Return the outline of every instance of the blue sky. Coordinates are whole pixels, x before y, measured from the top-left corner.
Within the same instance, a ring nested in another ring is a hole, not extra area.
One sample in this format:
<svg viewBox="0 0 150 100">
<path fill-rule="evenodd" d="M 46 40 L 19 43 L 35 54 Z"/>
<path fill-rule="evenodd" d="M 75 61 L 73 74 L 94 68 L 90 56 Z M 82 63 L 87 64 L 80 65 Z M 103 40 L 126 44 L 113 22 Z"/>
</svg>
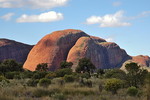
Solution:
<svg viewBox="0 0 150 100">
<path fill-rule="evenodd" d="M 70 29 L 78 29 L 82 30 L 91 35 L 101 37 L 107 40 L 112 42 L 116 42 L 120 47 L 126 50 L 128 54 L 133 56 L 138 55 L 150 55 L 150 25 L 150 0 L 0 0 L 0 38 L 6 38 L 10 39 L 29 44 L 36 44 L 41 38 L 47 34 L 57 30 Z"/>
</svg>

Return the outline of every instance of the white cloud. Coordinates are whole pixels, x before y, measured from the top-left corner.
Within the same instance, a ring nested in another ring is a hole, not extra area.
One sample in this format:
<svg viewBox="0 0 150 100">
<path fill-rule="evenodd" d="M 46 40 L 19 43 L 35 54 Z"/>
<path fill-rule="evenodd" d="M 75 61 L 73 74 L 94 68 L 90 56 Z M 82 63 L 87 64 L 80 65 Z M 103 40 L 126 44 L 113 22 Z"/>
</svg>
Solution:
<svg viewBox="0 0 150 100">
<path fill-rule="evenodd" d="M 63 14 L 62 13 L 58 13 L 54 11 L 49 11 L 51 12 L 42 13 L 39 15 L 28 15 L 24 14 L 15 21 L 19 23 L 32 22 L 49 22 L 58 21 L 63 19 Z"/>
<path fill-rule="evenodd" d="M 0 8 L 22 8 L 20 7 L 25 8 L 41 9 L 50 9 L 56 7 L 63 6 L 67 4 L 69 0 L 0 0 Z"/>
<path fill-rule="evenodd" d="M 125 13 L 123 11 L 119 11 L 114 14 L 107 14 L 103 16 L 92 16 L 86 19 L 86 24 L 100 24 L 100 27 L 117 27 L 126 26 L 130 26 L 131 24 L 127 22 L 125 22 L 123 21 L 124 17 L 123 14 Z"/>
<path fill-rule="evenodd" d="M 118 1 L 114 2 L 111 4 L 115 7 L 120 6 L 122 3 Z"/>
<path fill-rule="evenodd" d="M 13 13 L 8 13 L 0 17 L 2 19 L 3 19 L 7 21 L 11 19 L 11 17 L 15 14 Z"/>
<path fill-rule="evenodd" d="M 114 42 L 115 41 L 113 37 L 109 37 L 105 39 L 107 42 Z"/>
</svg>

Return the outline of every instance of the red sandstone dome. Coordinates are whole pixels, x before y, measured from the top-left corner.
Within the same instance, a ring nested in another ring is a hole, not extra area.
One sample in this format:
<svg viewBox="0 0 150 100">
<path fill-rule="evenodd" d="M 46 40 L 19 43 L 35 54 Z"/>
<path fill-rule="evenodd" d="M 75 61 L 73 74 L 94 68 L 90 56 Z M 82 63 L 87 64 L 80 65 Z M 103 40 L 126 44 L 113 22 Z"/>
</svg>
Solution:
<svg viewBox="0 0 150 100">
<path fill-rule="evenodd" d="M 59 68 L 60 62 L 66 60 L 67 56 L 69 51 L 79 38 L 83 36 L 88 36 L 87 34 L 80 30 L 67 29 L 69 30 L 56 31 L 52 33 L 47 35 L 40 40 L 33 48 L 30 52 L 26 61 L 23 67 L 30 70 L 34 71 L 37 65 L 37 64 L 42 63 L 48 63 L 49 69 L 50 70 L 54 70 Z"/>
<path fill-rule="evenodd" d="M 116 43 L 108 42 L 101 38 L 97 37 L 91 36 L 80 30 L 68 29 L 67 30 L 63 30 L 52 32 L 53 33 L 47 35 L 40 40 L 32 49 L 29 54 L 27 59 L 23 67 L 26 69 L 33 71 L 34 71 L 37 65 L 41 63 L 48 63 L 48 68 L 53 71 L 60 68 L 60 62 L 64 61 L 65 60 L 73 62 L 73 66 L 72 68 L 73 70 L 77 67 L 78 61 L 81 58 L 86 57 L 90 59 L 97 68 L 106 68 L 104 69 L 111 68 L 120 68 L 124 62 L 128 61 L 129 60 L 133 60 L 138 62 L 140 61 L 142 65 L 144 61 L 149 61 L 150 59 L 150 58 L 142 57 L 132 57 L 127 54 L 125 50 L 121 49 Z"/>
</svg>

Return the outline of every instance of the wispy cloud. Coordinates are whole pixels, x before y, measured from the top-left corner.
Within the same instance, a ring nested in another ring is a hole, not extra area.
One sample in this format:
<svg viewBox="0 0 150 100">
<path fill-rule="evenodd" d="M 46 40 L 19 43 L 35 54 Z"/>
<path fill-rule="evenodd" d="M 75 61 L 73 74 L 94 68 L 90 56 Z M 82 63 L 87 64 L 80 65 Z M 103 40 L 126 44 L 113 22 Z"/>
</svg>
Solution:
<svg viewBox="0 0 150 100">
<path fill-rule="evenodd" d="M 63 14 L 62 13 L 58 13 L 54 11 L 49 11 L 51 12 L 42 13 L 38 15 L 28 15 L 24 14 L 15 21 L 19 23 L 34 22 L 51 22 L 58 21 L 63 19 Z"/>
<path fill-rule="evenodd" d="M 115 42 L 115 40 L 114 36 L 111 36 L 104 39 L 108 42 Z"/>
<path fill-rule="evenodd" d="M 63 6 L 67 4 L 69 0 L 0 0 L 0 8 L 25 8 L 40 9 L 49 9 L 61 6 Z"/>
<path fill-rule="evenodd" d="M 124 11 L 119 11 L 113 14 L 107 14 L 103 16 L 92 16 L 86 19 L 86 24 L 100 24 L 100 27 L 118 27 L 124 26 L 128 26 L 132 25 L 128 22 L 123 21 L 124 17 L 123 13 L 124 15 Z"/>
<path fill-rule="evenodd" d="M 150 11 L 144 11 L 139 14 L 135 16 L 129 17 L 128 17 L 125 19 L 132 20 L 145 17 L 150 16 Z"/>
<path fill-rule="evenodd" d="M 15 13 L 8 13 L 2 16 L 0 16 L 0 18 L 6 20 L 4 21 L 9 21 L 12 17 L 14 14 Z"/>
<path fill-rule="evenodd" d="M 118 6 L 122 5 L 122 2 L 118 1 L 114 2 L 111 4 L 115 7 L 119 7 Z"/>
</svg>

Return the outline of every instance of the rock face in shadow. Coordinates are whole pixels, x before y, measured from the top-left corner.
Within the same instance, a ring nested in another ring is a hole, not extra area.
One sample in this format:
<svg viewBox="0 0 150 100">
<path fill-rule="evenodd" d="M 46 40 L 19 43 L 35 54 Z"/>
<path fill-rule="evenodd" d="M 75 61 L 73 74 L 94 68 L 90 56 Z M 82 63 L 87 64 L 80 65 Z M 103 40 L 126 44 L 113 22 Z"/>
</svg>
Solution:
<svg viewBox="0 0 150 100">
<path fill-rule="evenodd" d="M 24 63 L 26 59 L 28 54 L 32 48 L 33 46 L 17 42 L 12 40 L 4 39 L 0 39 L 0 60 L 11 59 L 13 59 L 21 63 Z"/>
<path fill-rule="evenodd" d="M 139 60 L 139 58 L 142 63 L 145 61 L 147 62 L 148 58 L 150 60 L 149 58 L 143 57 L 138 58 L 138 57 L 135 58 L 128 55 L 125 50 L 121 49 L 117 44 L 112 42 L 108 42 L 102 38 L 91 36 L 80 30 L 68 29 L 66 30 L 56 31 L 49 34 L 44 37 L 34 46 L 30 52 L 26 61 L 23 67 L 32 71 L 34 71 L 36 67 L 39 63 L 48 63 L 49 70 L 53 71 L 60 68 L 60 62 L 64 61 L 65 60 L 73 62 L 72 70 L 73 69 L 74 70 L 77 66 L 79 59 L 80 59 L 84 57 L 89 58 L 97 68 L 109 69 L 110 68 L 120 68 L 124 62 L 125 62 L 132 59 L 138 62 Z"/>
<path fill-rule="evenodd" d="M 69 51 L 79 38 L 83 36 L 87 36 L 90 37 L 87 34 L 82 31 L 78 30 L 68 29 L 69 30 L 57 31 L 56 31 L 52 33 L 47 35 L 40 40 L 33 48 L 30 52 L 28 57 L 23 67 L 30 70 L 34 71 L 37 65 L 37 64 L 42 63 L 48 63 L 49 69 L 49 70 L 53 70 L 51 71 L 58 69 L 60 66 L 60 62 L 66 60 L 67 56 Z"/>
</svg>

